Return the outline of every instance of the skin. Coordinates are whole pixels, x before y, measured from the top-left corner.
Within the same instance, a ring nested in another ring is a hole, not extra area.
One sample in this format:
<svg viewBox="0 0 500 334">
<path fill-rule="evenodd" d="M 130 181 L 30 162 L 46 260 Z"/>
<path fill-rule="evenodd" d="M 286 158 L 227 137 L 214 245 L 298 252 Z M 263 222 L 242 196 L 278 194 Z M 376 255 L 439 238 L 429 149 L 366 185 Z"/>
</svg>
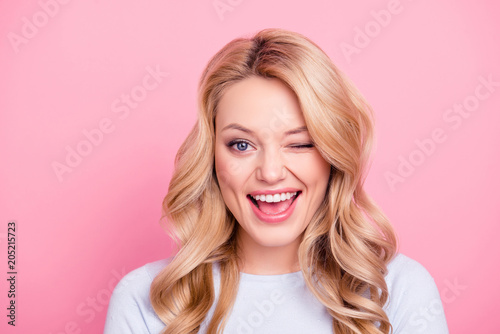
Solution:
<svg viewBox="0 0 500 334">
<path fill-rule="evenodd" d="M 237 236 L 238 254 L 242 261 L 241 266 L 243 272 L 260 275 L 284 274 L 300 270 L 297 252 L 305 229 L 324 198 L 329 180 L 330 166 L 322 157 L 312 143 L 297 99 L 293 91 L 277 79 L 250 77 L 235 84 L 227 89 L 219 103 L 215 120 L 216 133 L 215 154 L 215 167 L 224 201 L 240 225 Z M 295 188 L 301 193 L 295 200 L 293 212 L 284 221 L 273 223 L 262 221 L 255 213 L 247 195 L 251 193 Z"/>
</svg>

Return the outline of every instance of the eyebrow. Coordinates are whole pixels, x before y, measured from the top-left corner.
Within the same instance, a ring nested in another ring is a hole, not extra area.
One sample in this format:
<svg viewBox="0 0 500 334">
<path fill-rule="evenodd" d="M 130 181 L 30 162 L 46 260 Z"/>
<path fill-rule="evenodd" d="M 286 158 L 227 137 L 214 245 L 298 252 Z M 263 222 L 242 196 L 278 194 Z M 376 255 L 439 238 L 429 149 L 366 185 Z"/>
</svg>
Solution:
<svg viewBox="0 0 500 334">
<path fill-rule="evenodd" d="M 253 131 L 242 126 L 236 123 L 232 123 L 228 125 L 221 129 L 221 133 L 222 132 L 229 129 L 233 129 L 241 131 L 246 133 L 251 134 L 253 135 L 254 133 Z"/>
<path fill-rule="evenodd" d="M 228 125 L 221 129 L 221 132 L 228 129 L 233 129 L 237 130 L 253 135 L 255 134 L 255 132 L 247 128 L 246 128 L 239 124 L 236 123 L 232 123 Z M 296 134 L 308 131 L 306 126 L 301 126 L 294 129 L 289 130 L 285 132 L 285 136 Z"/>
</svg>

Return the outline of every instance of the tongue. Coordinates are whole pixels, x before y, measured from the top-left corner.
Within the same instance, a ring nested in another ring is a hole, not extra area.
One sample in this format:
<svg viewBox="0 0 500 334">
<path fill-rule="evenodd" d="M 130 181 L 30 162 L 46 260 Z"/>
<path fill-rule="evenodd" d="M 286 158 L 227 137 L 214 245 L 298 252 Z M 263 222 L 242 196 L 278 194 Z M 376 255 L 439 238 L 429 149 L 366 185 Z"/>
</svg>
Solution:
<svg viewBox="0 0 500 334">
<path fill-rule="evenodd" d="M 258 208 L 263 212 L 266 214 L 271 215 L 275 215 L 285 211 L 285 210 L 289 208 L 293 201 L 293 198 L 287 200 L 274 203 L 270 203 L 266 202 L 258 201 Z"/>
</svg>

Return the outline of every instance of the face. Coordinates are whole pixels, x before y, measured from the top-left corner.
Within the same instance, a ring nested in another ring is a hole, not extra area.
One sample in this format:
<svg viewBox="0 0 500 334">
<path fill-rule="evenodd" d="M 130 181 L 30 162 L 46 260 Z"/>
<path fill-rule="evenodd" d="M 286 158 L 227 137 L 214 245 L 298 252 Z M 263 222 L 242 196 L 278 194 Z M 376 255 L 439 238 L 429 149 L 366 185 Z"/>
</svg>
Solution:
<svg viewBox="0 0 500 334">
<path fill-rule="evenodd" d="M 303 232 L 324 198 L 330 174 L 330 166 L 322 157 L 314 146 L 308 133 L 298 101 L 294 93 L 278 79 L 267 79 L 259 77 L 251 77 L 235 84 L 226 90 L 219 103 L 215 120 L 216 133 L 215 166 L 220 187 L 225 203 L 240 225 L 238 242 L 250 247 L 288 247 L 292 245 L 299 246 Z"/>
</svg>

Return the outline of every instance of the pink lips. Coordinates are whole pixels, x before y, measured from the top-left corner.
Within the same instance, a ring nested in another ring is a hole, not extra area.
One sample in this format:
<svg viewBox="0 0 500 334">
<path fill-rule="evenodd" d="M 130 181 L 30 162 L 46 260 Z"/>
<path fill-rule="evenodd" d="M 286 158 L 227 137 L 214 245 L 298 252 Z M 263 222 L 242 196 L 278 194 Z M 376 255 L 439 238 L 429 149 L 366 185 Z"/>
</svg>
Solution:
<svg viewBox="0 0 500 334">
<path fill-rule="evenodd" d="M 291 216 L 293 212 L 298 198 L 301 193 L 298 193 L 290 206 L 285 210 L 277 214 L 267 214 L 262 211 L 254 204 L 249 197 L 248 200 L 253 211 L 257 218 L 262 221 L 267 223 L 274 224 L 282 222 L 286 220 Z M 250 194 L 254 196 L 260 194 L 270 194 L 292 192 L 300 192 L 296 189 L 291 189 L 290 188 L 286 189 L 269 191 L 257 191 Z"/>
</svg>

